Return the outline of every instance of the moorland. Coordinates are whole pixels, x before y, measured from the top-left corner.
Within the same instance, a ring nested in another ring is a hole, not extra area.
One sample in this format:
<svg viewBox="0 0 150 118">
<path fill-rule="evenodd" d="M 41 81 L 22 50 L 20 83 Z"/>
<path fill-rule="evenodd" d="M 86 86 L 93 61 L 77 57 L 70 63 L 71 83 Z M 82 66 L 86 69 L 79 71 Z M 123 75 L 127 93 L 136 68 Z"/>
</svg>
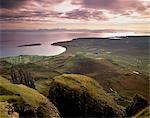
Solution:
<svg viewBox="0 0 150 118">
<path fill-rule="evenodd" d="M 70 41 L 58 42 L 51 44 L 67 48 L 66 52 L 59 55 L 53 56 L 19 55 L 21 56 L 0 58 L 0 102 L 1 106 L 0 111 L 3 117 L 15 116 L 16 118 L 20 116 L 23 117 L 41 117 L 45 118 L 54 117 L 118 117 L 150 117 L 149 106 L 150 101 L 149 88 L 149 40 L 149 36 L 127 36 L 120 39 L 100 38 L 93 37 L 87 38 L 77 38 Z"/>
</svg>

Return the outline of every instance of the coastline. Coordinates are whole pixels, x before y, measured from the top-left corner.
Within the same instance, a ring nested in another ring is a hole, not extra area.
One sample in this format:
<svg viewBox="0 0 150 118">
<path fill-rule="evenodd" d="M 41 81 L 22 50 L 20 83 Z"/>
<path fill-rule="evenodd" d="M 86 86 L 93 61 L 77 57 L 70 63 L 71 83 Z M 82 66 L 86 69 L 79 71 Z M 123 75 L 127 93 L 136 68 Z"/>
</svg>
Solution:
<svg viewBox="0 0 150 118">
<path fill-rule="evenodd" d="M 51 48 L 52 51 L 53 48 L 58 50 L 57 51 L 55 54 L 53 54 L 49 52 L 49 54 L 43 54 L 47 52 L 50 51 L 48 49 L 45 51 L 44 52 L 44 53 L 34 54 L 18 54 L 12 55 L 14 54 L 10 55 L 6 55 L 8 56 L 2 55 L 0 55 L 0 59 L 7 58 L 11 58 L 12 56 L 12 58 L 20 56 L 31 56 L 29 57 L 35 56 L 48 57 L 55 56 L 59 55 L 63 53 L 67 50 L 65 47 L 57 45 L 51 45 L 51 44 L 47 46 L 50 46 L 46 48 L 50 48 Z M 27 44 L 29 45 L 20 45 L 15 47 L 18 48 L 19 48 L 23 50 L 24 49 L 29 48 L 33 48 L 33 49 L 36 48 L 40 50 L 41 51 L 43 50 L 39 48 L 44 48 L 45 45 L 39 44 L 34 44 L 36 45 L 32 44 Z M 32 49 L 30 50 L 32 51 Z"/>
<path fill-rule="evenodd" d="M 39 78 L 39 72 L 41 73 L 42 77 L 47 78 L 56 74 L 69 73 L 78 73 L 89 76 L 93 78 L 101 84 L 105 90 L 109 91 L 109 92 L 114 90 L 123 95 L 132 97 L 131 95 L 126 94 L 126 91 L 120 91 L 125 86 L 120 86 L 119 82 L 120 83 L 126 84 L 126 82 L 132 84 L 127 84 L 126 89 L 130 88 L 132 93 L 135 93 L 134 89 L 138 86 L 141 87 L 136 91 L 140 93 L 142 90 L 142 95 L 148 99 L 147 92 L 144 91 L 148 89 L 142 87 L 144 86 L 148 87 L 147 82 L 149 76 L 148 71 L 146 66 L 147 62 L 146 61 L 147 57 L 143 57 L 145 50 L 140 50 L 148 47 L 142 44 L 147 44 L 149 39 L 145 37 L 128 37 L 127 39 L 117 40 L 112 40 L 106 39 L 98 40 L 101 38 L 94 38 L 96 39 L 91 38 L 87 40 L 83 38 L 72 39 L 71 41 L 67 41 L 57 42 L 50 45 L 63 47 L 67 50 L 61 54 L 53 56 L 30 56 L 24 55 L 16 57 L 9 57 L 3 61 L 0 59 L 2 66 L 4 65 L 4 67 L 12 64 L 17 66 L 21 66 L 23 69 L 31 71 L 31 69 L 33 73 L 37 73 Z M 112 80 L 111 86 L 107 85 L 110 79 Z M 136 50 L 132 49 L 133 46 L 137 46 Z M 117 85 L 120 88 L 116 88 Z M 119 54 L 118 50 L 121 52 Z M 112 89 L 107 89 L 110 87 Z M 138 62 L 142 62 L 141 64 Z M 135 88 L 131 88 L 134 86 Z M 117 55 L 116 53 L 117 50 Z"/>
<path fill-rule="evenodd" d="M 108 59 L 114 63 L 118 64 L 122 67 L 123 67 L 135 70 L 137 71 L 148 72 L 149 52 L 149 43 L 150 36 L 127 36 L 120 39 L 118 41 L 118 39 L 100 38 L 93 37 L 89 38 L 79 38 L 73 39 L 70 41 L 57 42 L 52 44 L 52 45 L 61 46 L 66 48 L 66 50 L 63 54 L 67 56 L 67 55 L 71 55 L 74 56 L 80 54 L 78 55 L 83 55 L 92 58 L 98 58 L 96 59 L 103 58 Z"/>
<path fill-rule="evenodd" d="M 95 58 L 101 58 L 99 57 L 118 59 L 118 57 L 121 58 L 123 58 L 124 53 L 122 54 L 119 53 L 119 56 L 114 55 L 114 53 L 117 49 L 123 48 L 122 46 L 126 45 L 127 46 L 130 44 L 129 41 L 141 40 L 141 38 L 146 38 L 146 40 L 149 39 L 149 36 L 126 36 L 126 37 L 120 40 L 111 40 L 108 38 L 93 37 L 77 38 L 66 41 L 62 41 L 51 43 L 50 45 L 58 49 L 58 47 L 63 49 L 62 51 L 56 54 L 52 55 L 44 56 L 46 55 L 31 55 L 25 54 L 27 55 L 22 55 L 14 56 L 0 57 L 0 60 L 4 60 L 7 58 L 21 58 L 25 57 L 26 59 L 28 56 L 28 60 L 30 60 L 30 58 L 38 58 L 37 60 L 46 58 L 50 58 L 55 56 L 64 55 L 71 55 L 82 54 Z M 134 53 L 134 51 L 132 55 L 132 52 L 133 51 L 128 52 L 128 50 L 125 50 L 127 54 L 131 55 L 126 57 L 125 60 L 128 60 Z M 132 63 L 135 63 L 136 61 L 137 60 L 131 59 Z M 114 43 L 114 47 L 112 47 L 112 43 Z M 137 46 L 137 48 L 140 48 L 138 45 Z M 142 52 L 139 49 L 140 53 Z M 139 56 L 141 59 L 140 55 L 136 55 Z M 131 44 L 129 47 L 132 46 Z M 144 54 L 144 50 L 143 53 L 141 54 Z M 103 44 L 103 45 L 100 44 L 104 43 Z M 28 46 L 31 47 L 33 46 Z M 36 45 L 35 47 L 37 47 Z M 114 52 L 112 51 L 114 50 Z M 44 46 L 45 48 L 45 45 Z"/>
</svg>

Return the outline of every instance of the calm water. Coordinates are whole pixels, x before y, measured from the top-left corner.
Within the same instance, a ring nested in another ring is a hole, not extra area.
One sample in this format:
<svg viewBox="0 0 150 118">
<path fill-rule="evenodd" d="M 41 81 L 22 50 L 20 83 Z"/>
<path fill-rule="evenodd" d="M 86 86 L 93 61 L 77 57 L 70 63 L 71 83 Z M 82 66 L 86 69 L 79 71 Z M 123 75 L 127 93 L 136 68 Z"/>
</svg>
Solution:
<svg viewBox="0 0 150 118">
<path fill-rule="evenodd" d="M 35 55 L 50 56 L 57 55 L 65 51 L 66 49 L 62 47 L 58 46 L 52 46 L 51 44 L 55 42 L 71 40 L 71 39 L 81 37 L 97 37 L 102 35 L 98 34 L 79 33 L 55 32 L 56 33 L 52 32 L 1 32 L 0 43 L 0 57 L 14 56 L 23 55 Z M 20 45 L 30 44 L 34 44 L 36 43 L 41 43 L 41 45 L 37 46 L 20 47 L 16 47 Z"/>
</svg>

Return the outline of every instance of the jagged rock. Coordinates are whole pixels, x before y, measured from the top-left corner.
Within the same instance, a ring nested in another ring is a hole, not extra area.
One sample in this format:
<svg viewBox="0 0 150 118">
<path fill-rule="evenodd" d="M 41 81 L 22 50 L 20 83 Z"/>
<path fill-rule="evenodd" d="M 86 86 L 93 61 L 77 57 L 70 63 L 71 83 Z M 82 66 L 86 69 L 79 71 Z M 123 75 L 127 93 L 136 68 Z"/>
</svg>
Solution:
<svg viewBox="0 0 150 118">
<path fill-rule="evenodd" d="M 49 92 L 49 98 L 55 105 L 59 110 L 62 117 L 122 117 L 125 115 L 123 110 L 122 107 L 118 106 L 115 102 L 112 97 L 107 94 L 97 82 L 90 78 L 86 76 L 74 74 L 64 74 L 60 76 L 56 76 L 50 86 L 51 86 Z"/>
<path fill-rule="evenodd" d="M 132 104 L 127 107 L 126 110 L 128 116 L 133 116 L 143 109 L 149 106 L 149 105 L 148 101 L 141 96 L 139 95 L 135 95 L 135 98 L 134 96 Z"/>
<path fill-rule="evenodd" d="M 23 84 L 30 87 L 30 88 L 34 88 L 35 90 L 34 79 L 31 75 L 31 73 L 26 71 L 22 69 L 17 69 L 19 68 L 12 67 L 11 70 L 11 82 L 15 84 Z"/>
</svg>

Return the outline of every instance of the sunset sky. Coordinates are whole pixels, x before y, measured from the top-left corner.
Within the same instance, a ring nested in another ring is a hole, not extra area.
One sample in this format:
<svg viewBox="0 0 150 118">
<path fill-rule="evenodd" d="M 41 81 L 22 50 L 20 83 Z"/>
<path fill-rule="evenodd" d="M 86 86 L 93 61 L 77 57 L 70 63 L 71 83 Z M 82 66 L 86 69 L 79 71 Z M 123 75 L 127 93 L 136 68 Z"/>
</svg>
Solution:
<svg viewBox="0 0 150 118">
<path fill-rule="evenodd" d="M 0 0 L 1 2 L 1 9 L 0 7 L 1 12 L 0 21 L 1 25 L 1 29 L 58 29 L 60 28 L 76 30 L 80 29 L 95 30 L 107 30 L 107 29 L 131 31 L 136 32 L 141 32 L 150 33 L 150 0 Z"/>
</svg>

